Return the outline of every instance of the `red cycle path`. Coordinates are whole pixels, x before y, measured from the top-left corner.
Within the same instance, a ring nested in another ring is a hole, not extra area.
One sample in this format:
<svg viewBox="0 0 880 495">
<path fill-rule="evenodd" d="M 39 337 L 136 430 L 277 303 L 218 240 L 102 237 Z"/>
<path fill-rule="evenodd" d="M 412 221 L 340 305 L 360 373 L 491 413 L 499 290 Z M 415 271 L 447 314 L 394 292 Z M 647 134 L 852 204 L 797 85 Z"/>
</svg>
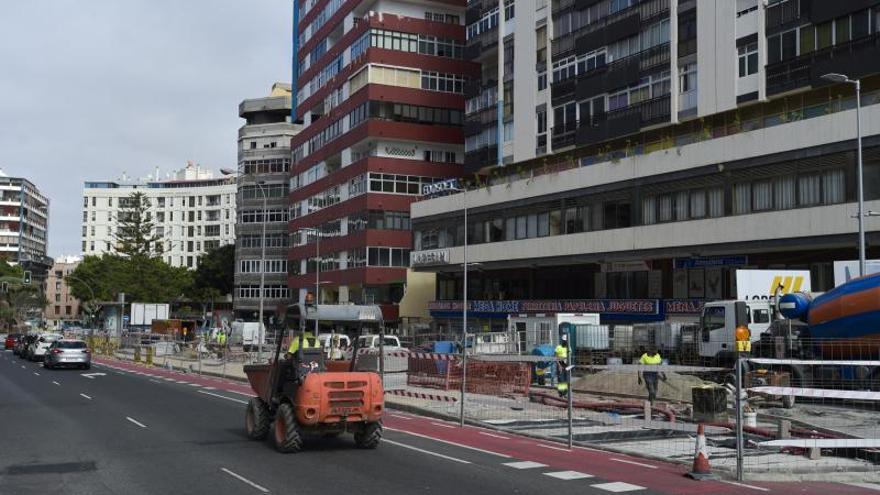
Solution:
<svg viewBox="0 0 880 495">
<path fill-rule="evenodd" d="M 745 486 L 717 481 L 694 481 L 685 477 L 686 467 L 679 465 L 597 450 L 578 447 L 570 451 L 561 444 L 537 440 L 510 433 L 469 426 L 452 428 L 434 419 L 394 412 L 386 415 L 383 423 L 390 429 L 505 455 L 517 460 L 541 462 L 550 468 L 585 472 L 602 479 L 621 481 L 646 487 L 652 491 L 676 495 L 706 494 L 733 495 L 745 493 L 766 494 L 843 495 L 874 494 L 878 491 L 843 484 L 819 482 L 746 482 Z M 239 394 L 254 395 L 250 386 L 236 381 L 177 372 L 108 358 L 94 357 L 96 362 L 161 378 L 171 378 Z"/>
</svg>

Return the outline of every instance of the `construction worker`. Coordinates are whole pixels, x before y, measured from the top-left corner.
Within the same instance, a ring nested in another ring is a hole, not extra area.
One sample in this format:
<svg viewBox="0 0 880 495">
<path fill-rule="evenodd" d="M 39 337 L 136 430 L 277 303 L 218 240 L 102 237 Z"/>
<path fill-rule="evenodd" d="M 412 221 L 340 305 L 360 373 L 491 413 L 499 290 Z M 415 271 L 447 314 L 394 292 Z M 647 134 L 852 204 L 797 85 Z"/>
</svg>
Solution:
<svg viewBox="0 0 880 495">
<path fill-rule="evenodd" d="M 311 331 L 307 330 L 302 333 L 303 349 L 316 348 L 320 348 L 320 343 Z M 296 335 L 291 341 L 287 353 L 294 356 L 300 348 L 300 336 Z"/>
<path fill-rule="evenodd" d="M 569 350 L 568 346 L 567 335 L 563 334 L 559 343 L 555 349 L 555 355 L 557 362 L 557 378 L 557 390 L 560 397 L 567 397 L 569 390 L 569 373 L 567 369 L 567 363 Z"/>
<path fill-rule="evenodd" d="M 648 399 L 652 406 L 657 397 L 658 384 L 658 378 L 666 381 L 666 374 L 653 371 L 640 371 L 638 374 L 638 383 L 641 385 L 644 381 L 648 394 Z M 658 365 L 662 364 L 662 358 L 656 346 L 651 346 L 648 350 L 641 355 L 639 362 L 642 365 Z"/>
</svg>

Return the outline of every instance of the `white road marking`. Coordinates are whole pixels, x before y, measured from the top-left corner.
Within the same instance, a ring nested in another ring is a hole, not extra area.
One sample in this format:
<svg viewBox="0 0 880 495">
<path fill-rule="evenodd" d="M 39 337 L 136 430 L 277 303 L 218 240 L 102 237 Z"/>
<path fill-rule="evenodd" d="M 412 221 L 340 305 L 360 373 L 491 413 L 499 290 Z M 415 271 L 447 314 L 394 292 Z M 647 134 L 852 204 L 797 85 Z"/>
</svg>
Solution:
<svg viewBox="0 0 880 495">
<path fill-rule="evenodd" d="M 163 382 L 153 379 L 148 380 L 153 383 L 161 383 Z"/>
<path fill-rule="evenodd" d="M 34 375 L 39 376 L 40 376 L 40 373 L 36 372 L 33 372 Z"/>
<path fill-rule="evenodd" d="M 527 469 L 540 468 L 547 467 L 547 465 L 541 463 L 530 461 L 518 461 L 520 462 L 503 463 L 502 465 L 512 468 L 517 469 Z"/>
<path fill-rule="evenodd" d="M 162 379 L 166 380 L 164 381 L 174 382 L 177 380 L 170 378 L 166 377 Z"/>
<path fill-rule="evenodd" d="M 460 459 L 424 449 L 419 448 L 409 445 L 385 439 L 383 439 L 382 442 L 387 443 L 423 453 L 441 458 L 452 461 L 457 462 L 464 464 L 470 464 L 470 461 Z"/>
<path fill-rule="evenodd" d="M 427 439 L 438 442 L 487 454 L 503 458 L 511 458 L 511 456 L 504 454 L 471 446 L 449 441 L 440 439 L 426 435 L 384 426 L 384 430 L 395 431 L 409 435 Z"/>
<path fill-rule="evenodd" d="M 615 458 L 611 458 L 609 459 L 613 461 L 635 465 L 651 469 L 658 469 L 658 467 L 653 465 L 623 459 Z"/>
<path fill-rule="evenodd" d="M 559 472 L 553 472 L 543 473 L 544 475 L 563 480 L 573 480 L 591 478 L 594 476 L 592 475 L 575 471 L 561 471 Z"/>
<path fill-rule="evenodd" d="M 104 373 L 97 372 L 93 373 L 83 373 L 80 375 L 86 378 L 93 379 L 97 376 L 106 376 L 106 374 Z"/>
<path fill-rule="evenodd" d="M 479 434 L 490 437 L 499 439 L 508 440 L 511 438 L 507 437 L 491 433 L 485 432 L 478 432 Z"/>
<path fill-rule="evenodd" d="M 556 450 L 560 451 L 569 452 L 570 450 L 566 448 L 554 446 L 543 444 L 535 444 L 535 446 L 548 449 Z"/>
<path fill-rule="evenodd" d="M 457 426 L 449 425 L 441 423 L 435 422 L 431 422 L 432 425 L 447 428 L 457 428 Z"/>
<path fill-rule="evenodd" d="M 608 483 L 591 485 L 591 488 L 599 489 L 615 493 L 631 492 L 632 491 L 644 490 L 645 488 L 640 486 L 622 482 L 611 482 L 613 483 Z"/>
<path fill-rule="evenodd" d="M 148 427 L 144 424 L 130 417 L 126 417 L 127 420 L 138 426 L 142 428 L 146 428 Z"/>
<path fill-rule="evenodd" d="M 56 381 L 52 381 L 53 384 L 57 386 L 61 386 L 59 385 L 61 384 Z"/>
<path fill-rule="evenodd" d="M 763 491 L 765 492 L 770 491 L 769 489 L 762 487 L 755 486 L 737 482 L 722 480 L 720 480 L 721 482 L 732 485 L 750 489 L 759 491 Z M 880 488 L 876 488 L 874 489 L 880 490 Z"/>
<path fill-rule="evenodd" d="M 203 387 L 203 390 L 216 390 L 216 388 L 212 387 Z"/>
<path fill-rule="evenodd" d="M 197 387 L 201 387 L 201 385 L 196 383 L 188 383 L 189 386 Z"/>
<path fill-rule="evenodd" d="M 212 396 L 224 399 L 242 404 L 248 404 L 248 402 L 239 399 L 233 398 L 218 394 L 211 393 L 204 390 L 199 390 L 198 392 L 203 394 Z"/>
<path fill-rule="evenodd" d="M 406 416 L 395 414 L 389 414 L 389 416 L 390 416 L 405 420 L 411 420 L 412 418 Z"/>
<path fill-rule="evenodd" d="M 89 400 L 93 400 L 91 399 L 93 398 L 85 394 L 81 393 L 79 395 Z"/>
<path fill-rule="evenodd" d="M 20 367 L 23 369 L 27 368 L 23 365 Z"/>
<path fill-rule="evenodd" d="M 264 493 L 269 493 L 269 490 L 251 481 L 244 477 L 225 468 L 221 468 L 221 472 L 222 471 L 239 480 Z"/>
</svg>

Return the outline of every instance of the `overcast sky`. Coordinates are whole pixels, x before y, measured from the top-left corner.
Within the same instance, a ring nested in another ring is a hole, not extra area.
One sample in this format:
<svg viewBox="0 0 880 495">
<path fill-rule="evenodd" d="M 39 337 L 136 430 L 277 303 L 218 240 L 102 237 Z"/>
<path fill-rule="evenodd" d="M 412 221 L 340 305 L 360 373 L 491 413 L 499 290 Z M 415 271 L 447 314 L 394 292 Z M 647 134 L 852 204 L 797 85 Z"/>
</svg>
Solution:
<svg viewBox="0 0 880 495">
<path fill-rule="evenodd" d="M 145 176 L 158 166 L 163 174 L 193 161 L 216 171 L 222 167 L 235 166 L 237 130 L 243 122 L 236 113 L 242 99 L 268 95 L 272 82 L 290 80 L 290 48 L 291 0 L 1 0 L 0 5 L 0 167 L 7 175 L 28 177 L 51 201 L 49 255 L 79 254 L 81 250 L 81 210 L 83 181 L 117 179 L 124 171 L 130 176 Z"/>
</svg>

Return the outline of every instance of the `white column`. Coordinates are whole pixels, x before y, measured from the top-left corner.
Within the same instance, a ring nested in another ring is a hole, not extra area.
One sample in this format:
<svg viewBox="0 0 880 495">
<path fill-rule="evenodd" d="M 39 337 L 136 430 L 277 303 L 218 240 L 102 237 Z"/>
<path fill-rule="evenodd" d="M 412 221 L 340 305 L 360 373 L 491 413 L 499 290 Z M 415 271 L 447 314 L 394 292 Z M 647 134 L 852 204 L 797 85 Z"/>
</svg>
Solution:
<svg viewBox="0 0 880 495">
<path fill-rule="evenodd" d="M 669 32 L 670 39 L 669 43 L 670 55 L 670 107 L 671 115 L 670 122 L 674 124 L 679 123 L 680 95 L 680 83 L 678 61 L 678 52 L 677 47 L 678 41 L 678 0 L 670 0 L 670 8 L 669 12 L 670 18 L 670 28 Z"/>
</svg>

